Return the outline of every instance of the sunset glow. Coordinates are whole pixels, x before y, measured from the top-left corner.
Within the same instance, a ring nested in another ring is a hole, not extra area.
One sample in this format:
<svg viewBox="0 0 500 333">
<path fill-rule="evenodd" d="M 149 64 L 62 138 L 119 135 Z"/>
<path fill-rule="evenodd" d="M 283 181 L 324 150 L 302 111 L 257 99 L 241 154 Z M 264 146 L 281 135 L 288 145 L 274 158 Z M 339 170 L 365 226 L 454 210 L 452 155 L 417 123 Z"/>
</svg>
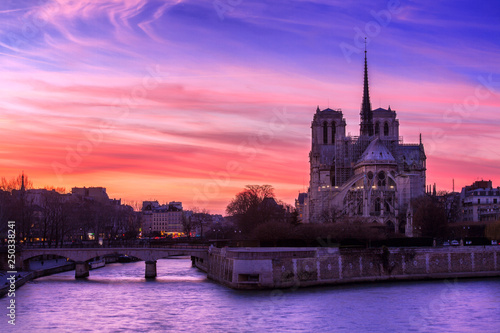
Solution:
<svg viewBox="0 0 500 333">
<path fill-rule="evenodd" d="M 368 63 L 372 109 L 380 107 L 396 109 L 404 142 L 417 143 L 421 132 L 427 156 L 427 183 L 437 183 L 438 190 L 451 190 L 453 178 L 456 190 L 479 179 L 492 180 L 495 187 L 500 185 L 500 24 L 500 3 L 493 1 L 478 2 L 462 1 L 426 2 L 365 0 L 356 2 L 319 0 L 289 1 L 181 1 L 123 0 L 35 1 L 4 1 L 0 5 L 0 67 L 0 177 L 12 178 L 24 170 L 37 187 L 105 186 L 110 197 L 129 202 L 155 199 L 161 201 L 182 201 L 185 208 L 202 207 L 221 214 L 231 198 L 247 184 L 272 184 L 278 198 L 292 204 L 298 193 L 306 189 L 309 179 L 310 124 L 316 108 L 342 108 L 350 135 L 358 135 L 363 73 L 363 40 L 367 35 Z"/>
</svg>

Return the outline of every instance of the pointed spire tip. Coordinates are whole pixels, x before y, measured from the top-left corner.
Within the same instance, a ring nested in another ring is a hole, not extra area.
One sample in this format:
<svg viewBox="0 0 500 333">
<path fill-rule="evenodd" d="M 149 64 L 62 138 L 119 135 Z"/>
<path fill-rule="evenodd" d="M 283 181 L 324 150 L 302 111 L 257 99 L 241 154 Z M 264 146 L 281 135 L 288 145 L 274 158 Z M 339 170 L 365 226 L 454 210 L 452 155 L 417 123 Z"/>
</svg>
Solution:
<svg viewBox="0 0 500 333">
<path fill-rule="evenodd" d="M 368 72 L 367 66 L 366 43 L 366 36 L 365 39 L 365 50 L 364 73 L 363 97 L 362 101 L 361 112 L 360 135 L 364 135 L 373 136 L 373 118 L 370 100 L 369 95 Z"/>
</svg>

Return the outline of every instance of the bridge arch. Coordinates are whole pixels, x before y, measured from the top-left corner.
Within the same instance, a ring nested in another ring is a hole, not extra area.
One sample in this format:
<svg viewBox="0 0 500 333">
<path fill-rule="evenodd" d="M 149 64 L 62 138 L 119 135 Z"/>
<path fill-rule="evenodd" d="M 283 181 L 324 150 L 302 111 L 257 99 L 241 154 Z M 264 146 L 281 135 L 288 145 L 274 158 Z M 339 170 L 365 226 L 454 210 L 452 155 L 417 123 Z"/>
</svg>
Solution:
<svg viewBox="0 0 500 333">
<path fill-rule="evenodd" d="M 53 255 L 65 258 L 74 261 L 76 265 L 75 272 L 75 277 L 85 277 L 89 276 L 89 272 L 88 261 L 94 258 L 109 255 L 127 255 L 145 261 L 146 267 L 146 278 L 152 278 L 156 277 L 156 262 L 158 259 L 167 258 L 174 256 L 183 255 L 195 257 L 202 259 L 208 259 L 208 247 L 191 247 L 187 246 L 184 248 L 80 248 L 53 248 L 25 249 L 20 252 L 19 257 L 19 261 L 23 263 L 23 267 L 26 267 L 27 261 L 34 257 L 38 257 L 42 255 Z"/>
<path fill-rule="evenodd" d="M 35 269 L 30 267 L 30 260 L 39 258 L 42 266 L 41 268 L 43 268 L 43 263 L 48 260 L 53 260 L 55 259 L 56 261 L 61 260 L 67 261 L 67 257 L 61 255 L 50 253 L 41 253 L 43 254 L 34 255 L 30 257 L 22 257 L 18 260 L 23 264 L 18 268 L 23 269 Z M 49 259 L 45 259 L 44 257 L 46 257 L 49 256 L 54 257 Z"/>
<path fill-rule="evenodd" d="M 98 251 L 71 251 L 71 249 L 58 248 L 56 249 L 38 249 L 35 251 L 31 250 L 25 251 L 21 254 L 21 259 L 24 263 L 34 258 L 47 255 L 57 256 L 60 258 L 67 258 L 68 260 L 76 262 L 81 261 L 86 262 L 91 260 L 95 258 L 110 255 L 127 255 L 131 257 L 135 257 L 143 261 L 150 260 L 151 256 L 147 255 L 147 253 L 143 253 L 135 251 L 122 251 L 119 249 L 101 249 Z"/>
</svg>

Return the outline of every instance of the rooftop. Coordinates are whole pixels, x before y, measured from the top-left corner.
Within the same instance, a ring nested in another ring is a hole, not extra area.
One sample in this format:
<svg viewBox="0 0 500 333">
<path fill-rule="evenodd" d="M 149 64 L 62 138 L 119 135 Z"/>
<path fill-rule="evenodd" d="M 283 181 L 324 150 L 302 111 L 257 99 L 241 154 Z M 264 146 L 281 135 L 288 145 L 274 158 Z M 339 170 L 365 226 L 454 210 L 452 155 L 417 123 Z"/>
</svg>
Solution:
<svg viewBox="0 0 500 333">
<path fill-rule="evenodd" d="M 377 137 L 371 142 L 365 151 L 361 156 L 357 163 L 358 164 L 396 164 L 396 161 L 390 152 L 380 139 Z"/>
</svg>

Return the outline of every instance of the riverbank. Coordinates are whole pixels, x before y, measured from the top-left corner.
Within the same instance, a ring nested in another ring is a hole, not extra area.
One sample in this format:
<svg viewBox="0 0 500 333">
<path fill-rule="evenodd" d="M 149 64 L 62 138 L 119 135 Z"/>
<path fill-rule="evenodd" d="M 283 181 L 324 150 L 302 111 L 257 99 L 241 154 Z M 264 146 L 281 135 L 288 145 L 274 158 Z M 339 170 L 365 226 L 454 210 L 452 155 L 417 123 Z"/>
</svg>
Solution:
<svg viewBox="0 0 500 333">
<path fill-rule="evenodd" d="M 209 278 L 234 289 L 268 289 L 343 284 L 347 283 L 406 280 L 418 280 L 500 276 L 500 246 L 459 246 L 461 247 L 425 248 L 395 248 L 355 249 L 319 248 L 210 248 L 208 263 L 194 258 L 193 265 L 205 271 Z"/>
<path fill-rule="evenodd" d="M 206 274 L 191 267 L 191 260 L 179 260 L 161 259 L 157 261 L 158 276 L 156 282 L 144 279 L 144 262 L 114 265 L 106 269 L 99 270 L 86 281 L 77 280 L 71 271 L 39 279 L 22 287 L 17 295 L 19 316 L 16 321 L 15 332 L 115 332 L 119 331 L 156 332 L 369 332 L 375 333 L 398 332 L 471 332 L 496 333 L 500 324 L 500 278 L 451 281 L 406 282 L 375 284 L 354 284 L 341 287 L 307 288 L 244 292 L 227 288 L 206 279 Z M 6 310 L 10 298 L 0 298 L 0 306 Z"/>
<path fill-rule="evenodd" d="M 37 278 L 45 276 L 59 273 L 75 269 L 75 262 L 68 262 L 63 259 L 54 259 L 50 260 L 30 262 L 30 271 L 19 271 L 15 274 L 11 274 L 6 271 L 0 271 L 0 297 L 2 297 L 9 293 L 9 290 L 12 289 L 10 285 L 10 281 L 6 279 L 12 275 L 16 276 L 15 286 L 15 290 L 17 290 L 27 282 Z"/>
</svg>

